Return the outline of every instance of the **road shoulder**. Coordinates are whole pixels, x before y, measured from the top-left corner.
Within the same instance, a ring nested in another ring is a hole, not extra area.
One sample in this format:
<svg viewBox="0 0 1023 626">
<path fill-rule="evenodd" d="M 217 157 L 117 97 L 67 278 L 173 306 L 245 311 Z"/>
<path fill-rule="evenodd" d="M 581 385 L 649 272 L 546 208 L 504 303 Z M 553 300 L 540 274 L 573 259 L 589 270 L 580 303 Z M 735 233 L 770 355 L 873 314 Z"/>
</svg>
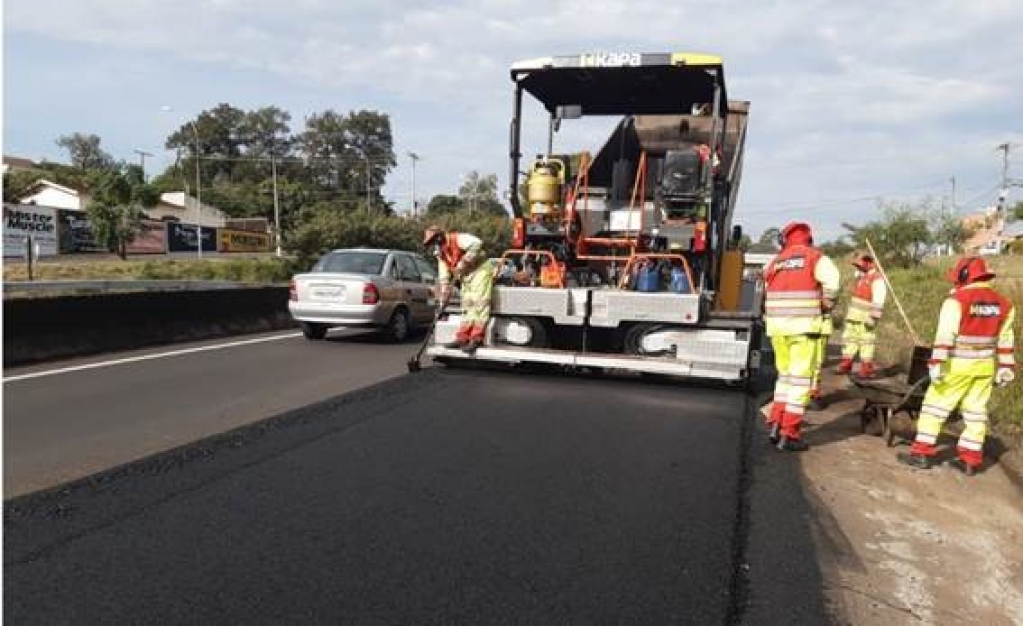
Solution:
<svg viewBox="0 0 1023 626">
<path fill-rule="evenodd" d="M 1000 462 L 977 476 L 967 477 L 944 465 L 926 471 L 910 469 L 896 461 L 896 451 L 906 450 L 914 425 L 908 420 L 896 421 L 896 446 L 887 447 L 884 438 L 861 433 L 859 414 L 865 401 L 847 379 L 827 372 L 824 380 L 828 409 L 808 414 L 806 438 L 812 449 L 799 457 L 800 475 L 813 515 L 812 533 L 821 567 L 827 608 L 838 624 L 984 623 L 991 625 L 1023 624 L 1023 507 L 1020 490 Z M 948 456 L 955 444 L 952 424 L 940 443 Z"/>
</svg>

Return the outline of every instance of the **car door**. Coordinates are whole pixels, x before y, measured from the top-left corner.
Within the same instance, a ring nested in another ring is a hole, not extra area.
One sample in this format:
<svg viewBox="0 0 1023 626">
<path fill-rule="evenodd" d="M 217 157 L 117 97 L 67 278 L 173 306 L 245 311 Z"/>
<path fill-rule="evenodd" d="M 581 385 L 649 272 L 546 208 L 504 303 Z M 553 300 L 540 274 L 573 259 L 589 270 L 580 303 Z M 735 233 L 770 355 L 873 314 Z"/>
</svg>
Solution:
<svg viewBox="0 0 1023 626">
<path fill-rule="evenodd" d="M 408 304 L 413 320 L 418 323 L 429 322 L 432 318 L 431 300 L 428 285 L 423 282 L 413 257 L 407 254 L 398 254 L 397 258 L 404 297 Z"/>
<path fill-rule="evenodd" d="M 431 311 L 434 311 L 439 301 L 440 296 L 437 275 L 437 270 L 434 263 L 418 255 L 412 255 L 420 276 L 427 290 Z"/>
</svg>

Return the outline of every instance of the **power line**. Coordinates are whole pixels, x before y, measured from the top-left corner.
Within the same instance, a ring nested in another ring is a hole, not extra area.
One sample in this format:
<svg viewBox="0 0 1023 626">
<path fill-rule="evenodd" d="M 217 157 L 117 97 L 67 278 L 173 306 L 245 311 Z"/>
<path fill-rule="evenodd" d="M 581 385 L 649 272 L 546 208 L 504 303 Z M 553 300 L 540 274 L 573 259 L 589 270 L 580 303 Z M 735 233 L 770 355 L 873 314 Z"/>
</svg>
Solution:
<svg viewBox="0 0 1023 626">
<path fill-rule="evenodd" d="M 766 205 L 754 206 L 749 209 L 745 207 L 740 207 L 736 214 L 746 215 L 785 214 L 800 211 L 806 211 L 824 208 L 831 208 L 854 203 L 881 199 L 885 196 L 897 196 L 924 189 L 932 188 L 944 184 L 947 179 L 940 179 L 917 186 L 896 191 L 878 192 L 867 195 L 843 199 L 825 200 L 797 205 L 784 204 L 780 206 L 776 204 L 770 208 Z"/>
<path fill-rule="evenodd" d="M 322 162 L 341 163 L 348 162 L 363 165 L 368 161 L 372 164 L 382 164 L 393 165 L 392 161 L 384 157 L 334 156 L 326 157 L 321 156 L 299 157 L 275 157 L 233 156 L 212 154 L 214 155 L 199 155 L 198 160 L 207 161 L 270 163 L 274 160 L 278 163 L 297 163 L 308 164 L 312 162 Z M 185 158 L 193 159 L 198 158 L 194 155 Z"/>
</svg>

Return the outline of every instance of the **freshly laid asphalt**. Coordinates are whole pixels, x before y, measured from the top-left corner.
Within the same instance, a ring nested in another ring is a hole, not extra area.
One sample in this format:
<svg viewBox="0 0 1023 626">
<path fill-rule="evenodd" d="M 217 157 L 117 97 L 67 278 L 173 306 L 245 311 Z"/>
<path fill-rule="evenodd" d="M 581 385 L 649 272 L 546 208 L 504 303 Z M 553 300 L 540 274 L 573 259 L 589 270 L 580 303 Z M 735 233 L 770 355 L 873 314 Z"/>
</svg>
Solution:
<svg viewBox="0 0 1023 626">
<path fill-rule="evenodd" d="M 736 533 L 741 501 L 743 423 L 749 407 L 743 394 L 714 389 L 523 374 L 429 369 L 139 462 L 59 489 L 6 502 L 4 616 L 12 623 L 610 623 L 725 623 L 735 612 Z"/>
</svg>

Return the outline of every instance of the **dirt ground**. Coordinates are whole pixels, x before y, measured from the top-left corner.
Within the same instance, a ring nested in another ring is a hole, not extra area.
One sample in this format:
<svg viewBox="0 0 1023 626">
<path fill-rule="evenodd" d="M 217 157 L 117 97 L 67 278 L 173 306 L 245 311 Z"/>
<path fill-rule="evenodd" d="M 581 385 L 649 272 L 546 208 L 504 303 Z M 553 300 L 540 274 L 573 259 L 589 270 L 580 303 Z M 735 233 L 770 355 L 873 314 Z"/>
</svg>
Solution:
<svg viewBox="0 0 1023 626">
<path fill-rule="evenodd" d="M 801 467 L 815 519 L 815 543 L 822 560 L 826 601 L 839 623 L 856 625 L 945 624 L 1023 625 L 1023 489 L 1016 473 L 1018 449 L 1007 453 L 982 473 L 968 477 L 943 464 L 926 471 L 913 469 L 896 462 L 896 452 L 906 450 L 915 423 L 905 418 L 896 423 L 896 446 L 888 448 L 883 437 L 861 433 L 859 414 L 865 400 L 847 378 L 834 375 L 832 363 L 824 381 L 829 406 L 823 412 L 809 412 L 805 437 L 812 448 L 800 456 Z M 949 433 L 940 441 L 948 458 L 956 439 Z M 946 426 L 948 433 L 957 432 L 958 423 Z"/>
</svg>

